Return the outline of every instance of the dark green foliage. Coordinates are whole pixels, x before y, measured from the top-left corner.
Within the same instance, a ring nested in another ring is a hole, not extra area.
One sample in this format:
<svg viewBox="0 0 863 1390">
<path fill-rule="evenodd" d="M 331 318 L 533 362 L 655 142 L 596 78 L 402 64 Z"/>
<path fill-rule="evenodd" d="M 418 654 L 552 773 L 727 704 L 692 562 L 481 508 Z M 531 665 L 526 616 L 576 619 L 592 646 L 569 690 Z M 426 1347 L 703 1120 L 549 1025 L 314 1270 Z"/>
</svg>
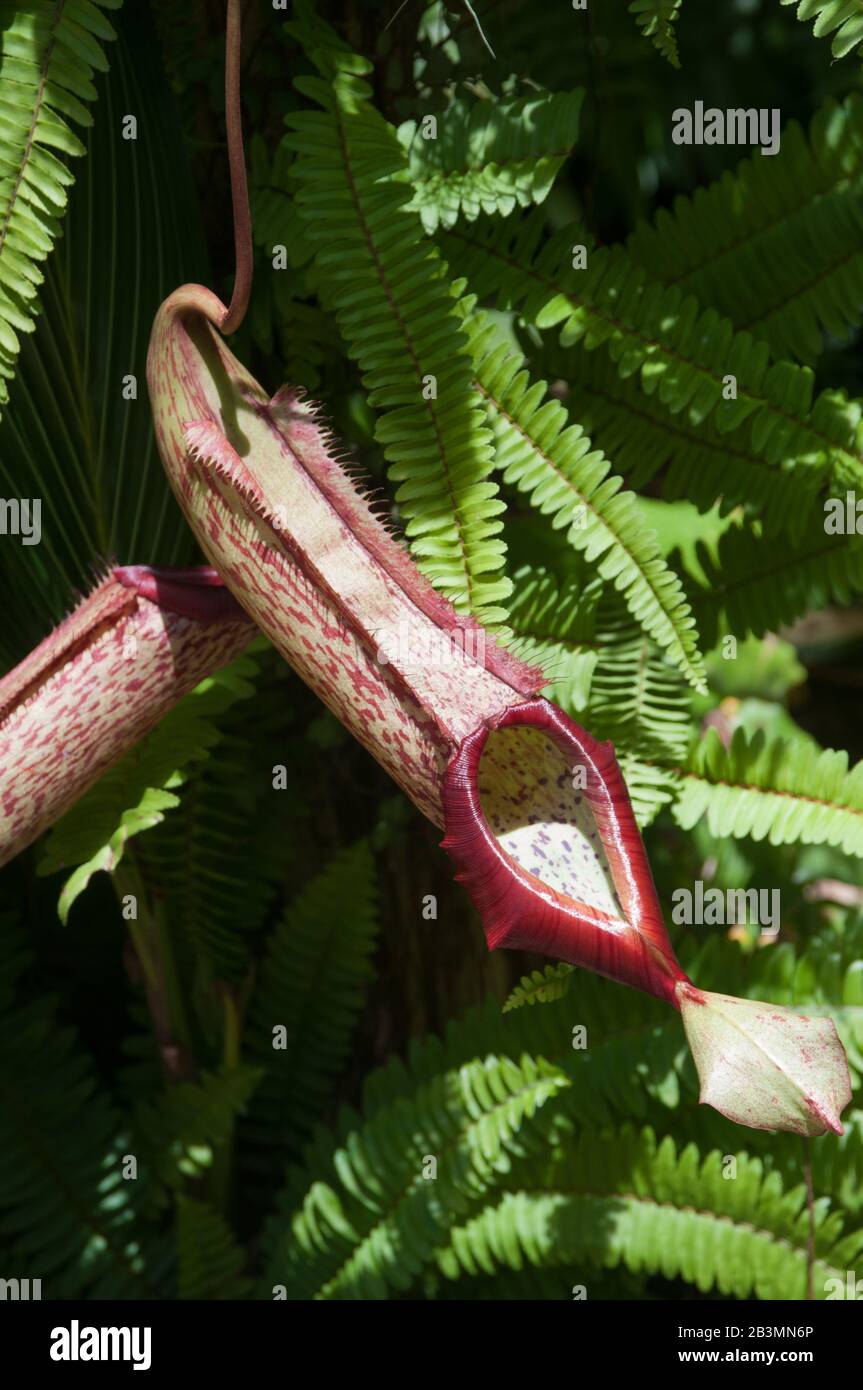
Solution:
<svg viewBox="0 0 863 1390">
<path fill-rule="evenodd" d="M 117 12 L 114 3 L 81 6 L 85 24 L 95 23 L 101 9 L 108 10 L 120 37 L 106 46 L 95 76 L 76 91 L 88 116 L 78 157 L 68 172 L 68 212 L 57 209 L 58 244 L 40 271 L 33 332 L 21 337 L 21 353 L 0 422 L 0 490 L 4 497 L 42 498 L 42 538 L 38 546 L 3 545 L 0 594 L 6 612 L 12 603 L 17 621 L 3 624 L 0 653 L 5 668 L 19 660 L 65 615 L 107 562 L 164 564 L 188 562 L 195 553 L 182 517 L 166 491 L 153 437 L 144 372 L 149 329 L 155 304 L 183 279 L 207 279 L 207 257 L 201 230 L 201 216 L 160 54 L 145 7 L 130 4 Z M 41 34 L 56 12 L 60 26 L 79 26 L 69 7 L 41 1 L 33 6 L 3 5 L 3 12 L 19 11 L 18 27 L 36 23 Z M 86 51 L 94 67 L 93 40 L 47 51 L 44 57 L 71 81 Z M 6 224 L 0 193 L 0 265 L 11 240 L 15 213 Z M 128 114 L 138 120 L 137 140 L 120 138 Z M 53 176 L 60 178 L 65 149 L 56 147 L 50 157 Z M 4 148 L 3 179 L 18 161 Z M 27 180 L 15 199 L 19 215 Z M 3 274 L 0 270 L 0 316 L 3 312 Z M 7 29 L 2 23 L 5 76 Z M 2 140 L 11 139 L 11 127 L 3 127 Z M 29 105 L 19 115 L 30 124 Z"/>
<path fill-rule="evenodd" d="M 178 1083 L 156 1099 L 142 1101 L 134 1114 L 134 1125 L 144 1153 L 150 1155 L 153 1169 L 165 1187 L 182 1190 L 185 1180 L 202 1177 L 211 1165 L 214 1151 L 230 1139 L 235 1116 L 244 1111 L 261 1078 L 261 1070 L 253 1067 L 225 1067 L 218 1073 L 201 1075 L 197 1081 Z"/>
<path fill-rule="evenodd" d="M 221 1217 L 205 1205 L 187 1197 L 181 1196 L 177 1198 L 177 1242 L 179 1257 L 179 1274 L 178 1297 L 182 1299 L 236 1299 L 246 1297 L 250 1282 L 241 1275 L 244 1262 L 243 1252 L 236 1244 L 229 1228 Z"/>
<path fill-rule="evenodd" d="M 745 528 L 730 527 L 721 537 L 715 557 L 703 552 L 701 558 L 707 583 L 693 593 L 693 602 L 708 643 L 713 646 L 721 629 L 720 618 L 731 632 L 760 636 L 788 624 L 811 608 L 822 608 L 829 603 L 848 604 L 863 585 L 863 541 L 856 535 L 828 535 L 821 529 L 810 528 L 805 537 L 795 544 Z"/>
<path fill-rule="evenodd" d="M 795 122 L 783 130 L 780 151 L 771 157 L 758 152 L 716 183 L 697 189 L 692 198 L 676 198 L 673 211 L 661 210 L 653 225 L 642 224 L 628 241 L 629 252 L 655 276 L 680 287 L 732 319 L 736 326 L 768 341 L 774 354 L 814 363 L 820 355 L 824 330 L 841 339 L 856 325 L 863 296 L 860 193 L 863 176 L 863 104 L 855 92 L 842 105 L 830 98 L 813 116 L 807 136 Z"/>
<path fill-rule="evenodd" d="M 266 1169 L 282 1170 L 288 1157 L 299 1153 L 345 1064 L 367 983 L 373 974 L 370 964 L 377 926 L 374 862 L 366 841 L 341 854 L 295 898 L 269 938 L 248 1020 L 248 1051 L 265 1073 L 249 1118 L 249 1139 L 260 1152 L 258 1163 Z"/>
<path fill-rule="evenodd" d="M 687 500 L 706 512 L 718 503 L 722 514 L 743 507 L 750 516 L 757 516 L 768 534 L 783 532 L 783 552 L 790 555 L 786 534 L 799 535 L 825 481 L 819 469 L 776 469 L 755 450 L 743 427 L 723 434 L 711 420 L 694 425 L 683 415 L 671 414 L 656 395 L 646 395 L 637 379 L 621 377 L 608 354 L 576 349 L 567 367 L 561 347 L 552 343 L 540 354 L 545 370 L 559 377 L 565 371 L 572 384 L 566 403 L 596 443 L 611 458 L 639 492 L 658 486 L 667 501 Z M 712 631 L 704 632 L 705 647 L 710 648 Z"/>
<path fill-rule="evenodd" d="M 825 502 L 863 489 L 863 380 L 858 353 L 863 290 L 863 107 L 859 93 L 860 5 L 791 0 L 745 7 L 662 0 L 538 8 L 532 0 L 406 6 L 385 29 L 380 4 L 299 0 L 288 17 L 263 1 L 245 6 L 244 111 L 257 260 L 250 314 L 231 347 L 268 388 L 296 383 L 314 395 L 386 519 L 435 586 L 545 672 L 547 695 L 618 753 L 681 965 L 702 987 L 832 1016 L 848 1053 L 854 1091 L 844 1134 L 813 1141 L 740 1128 L 702 1105 L 678 1015 L 653 998 L 551 961 L 486 950 L 432 831 L 263 642 L 189 696 L 33 849 L 6 868 L 0 958 L 0 1274 L 43 1279 L 43 1298 L 531 1299 L 697 1297 L 799 1299 L 863 1268 L 863 790 L 859 720 L 863 540 L 825 531 Z M 190 279 L 228 295 L 234 268 L 224 151 L 221 7 L 158 1 L 118 9 L 103 0 L 61 7 L 0 4 L 4 86 L 0 157 L 0 471 L 6 495 L 43 497 L 43 543 L 30 549 L 0 534 L 4 667 L 27 653 L 107 562 L 194 562 L 194 546 L 155 459 L 143 373 L 148 327 L 161 296 Z M 780 152 L 671 144 L 671 111 L 694 102 L 782 108 Z M 781 887 L 781 930 L 677 925 L 673 892 L 698 880 L 722 888 Z M 138 141 L 120 139 L 121 117 L 138 113 Z"/>
<path fill-rule="evenodd" d="M 150 1237 L 142 1244 L 146 1228 L 139 1217 L 144 1184 L 123 1173 L 125 1156 L 132 1153 L 130 1133 L 117 1114 L 72 1030 L 58 1021 L 56 1001 L 35 990 L 21 925 L 7 917 L 0 935 L 2 1032 L 0 1057 L 0 1237 L 4 1266 L 18 1278 L 42 1278 L 44 1297 L 154 1297 L 171 1264 L 167 1242 Z"/>
</svg>

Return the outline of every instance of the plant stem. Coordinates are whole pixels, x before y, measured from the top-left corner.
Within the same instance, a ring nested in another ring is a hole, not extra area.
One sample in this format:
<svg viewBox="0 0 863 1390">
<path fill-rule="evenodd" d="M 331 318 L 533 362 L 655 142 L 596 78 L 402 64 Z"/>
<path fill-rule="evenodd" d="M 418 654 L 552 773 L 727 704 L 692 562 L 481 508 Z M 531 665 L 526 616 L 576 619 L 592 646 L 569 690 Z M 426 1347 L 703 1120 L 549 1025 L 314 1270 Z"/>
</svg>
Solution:
<svg viewBox="0 0 863 1390">
<path fill-rule="evenodd" d="M 814 1194 L 811 1157 L 811 1140 L 804 1137 L 802 1141 L 803 1147 L 803 1167 L 806 1186 L 809 1225 L 807 1241 L 807 1267 L 805 1299 L 810 1302 L 814 1296 L 813 1290 L 815 1251 L 815 1221 Z"/>
<path fill-rule="evenodd" d="M 226 1215 L 230 1191 L 233 1164 L 234 1124 L 232 1120 L 223 1143 L 214 1151 L 210 1190 L 212 1204 L 222 1215 Z M 229 985 L 221 984 L 224 1026 L 223 1039 L 223 1065 L 226 1070 L 237 1069 L 240 1061 L 240 1015 L 235 998 Z"/>
<path fill-rule="evenodd" d="M 129 919 L 130 936 L 144 976 L 144 988 L 160 1060 L 166 1079 L 172 1082 L 191 1079 L 195 1073 L 190 1034 L 168 931 L 160 910 L 153 904 L 134 856 L 127 851 L 122 864 L 114 871 L 113 880 L 116 893 L 121 903 L 125 897 L 134 897 L 136 916 Z"/>
<path fill-rule="evenodd" d="M 226 123 L 233 211 L 236 269 L 234 286 L 230 306 L 220 326 L 222 334 L 230 334 L 238 328 L 245 317 L 251 289 L 253 261 L 251 222 L 244 155 L 240 95 L 241 51 L 241 0 L 228 0 L 226 39 L 225 84 Z"/>
</svg>

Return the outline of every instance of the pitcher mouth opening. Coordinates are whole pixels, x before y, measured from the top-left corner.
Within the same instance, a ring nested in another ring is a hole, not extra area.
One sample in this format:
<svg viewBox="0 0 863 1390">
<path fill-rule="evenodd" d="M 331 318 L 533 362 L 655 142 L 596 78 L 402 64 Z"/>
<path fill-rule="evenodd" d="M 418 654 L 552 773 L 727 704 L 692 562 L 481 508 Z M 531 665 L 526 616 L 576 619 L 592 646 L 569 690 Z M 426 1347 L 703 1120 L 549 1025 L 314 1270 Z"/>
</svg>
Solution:
<svg viewBox="0 0 863 1390">
<path fill-rule="evenodd" d="M 448 765 L 443 788 L 446 834 L 442 845 L 456 864 L 456 879 L 464 884 L 480 914 L 490 950 L 502 946 L 533 951 L 588 968 L 677 1004 L 674 986 L 686 978 L 676 962 L 668 940 L 645 851 L 612 745 L 598 742 L 549 701 L 539 698 L 510 706 L 466 736 Z"/>
</svg>

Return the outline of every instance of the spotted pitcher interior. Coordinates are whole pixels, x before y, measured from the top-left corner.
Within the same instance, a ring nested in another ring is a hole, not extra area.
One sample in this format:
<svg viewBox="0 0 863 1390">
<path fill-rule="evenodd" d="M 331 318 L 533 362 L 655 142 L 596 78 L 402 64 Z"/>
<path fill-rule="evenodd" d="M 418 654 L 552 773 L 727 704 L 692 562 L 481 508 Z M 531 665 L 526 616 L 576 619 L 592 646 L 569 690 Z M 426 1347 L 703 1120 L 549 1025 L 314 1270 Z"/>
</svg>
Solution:
<svg viewBox="0 0 863 1390">
<path fill-rule="evenodd" d="M 583 765 L 572 760 L 540 730 L 524 727 L 510 727 L 490 733 L 482 753 L 478 771 L 478 789 L 483 814 L 498 842 L 510 859 L 546 884 L 577 901 L 616 918 L 624 918 L 607 857 L 584 786 Z"/>
</svg>

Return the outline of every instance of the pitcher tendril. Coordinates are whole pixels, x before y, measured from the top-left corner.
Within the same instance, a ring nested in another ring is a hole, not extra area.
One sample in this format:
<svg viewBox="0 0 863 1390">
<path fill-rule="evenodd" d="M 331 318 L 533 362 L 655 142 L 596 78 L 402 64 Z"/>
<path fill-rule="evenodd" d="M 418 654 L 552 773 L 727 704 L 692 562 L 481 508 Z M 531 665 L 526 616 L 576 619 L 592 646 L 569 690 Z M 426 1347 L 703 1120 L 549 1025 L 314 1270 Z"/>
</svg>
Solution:
<svg viewBox="0 0 863 1390">
<path fill-rule="evenodd" d="M 236 267 L 232 299 L 220 327 L 224 334 L 232 334 L 243 322 L 247 309 L 251 290 L 253 266 L 252 234 L 243 141 L 240 89 L 241 67 L 241 0 L 228 0 L 227 13 L 225 79 L 225 104 L 228 154 L 232 200 Z"/>
</svg>

